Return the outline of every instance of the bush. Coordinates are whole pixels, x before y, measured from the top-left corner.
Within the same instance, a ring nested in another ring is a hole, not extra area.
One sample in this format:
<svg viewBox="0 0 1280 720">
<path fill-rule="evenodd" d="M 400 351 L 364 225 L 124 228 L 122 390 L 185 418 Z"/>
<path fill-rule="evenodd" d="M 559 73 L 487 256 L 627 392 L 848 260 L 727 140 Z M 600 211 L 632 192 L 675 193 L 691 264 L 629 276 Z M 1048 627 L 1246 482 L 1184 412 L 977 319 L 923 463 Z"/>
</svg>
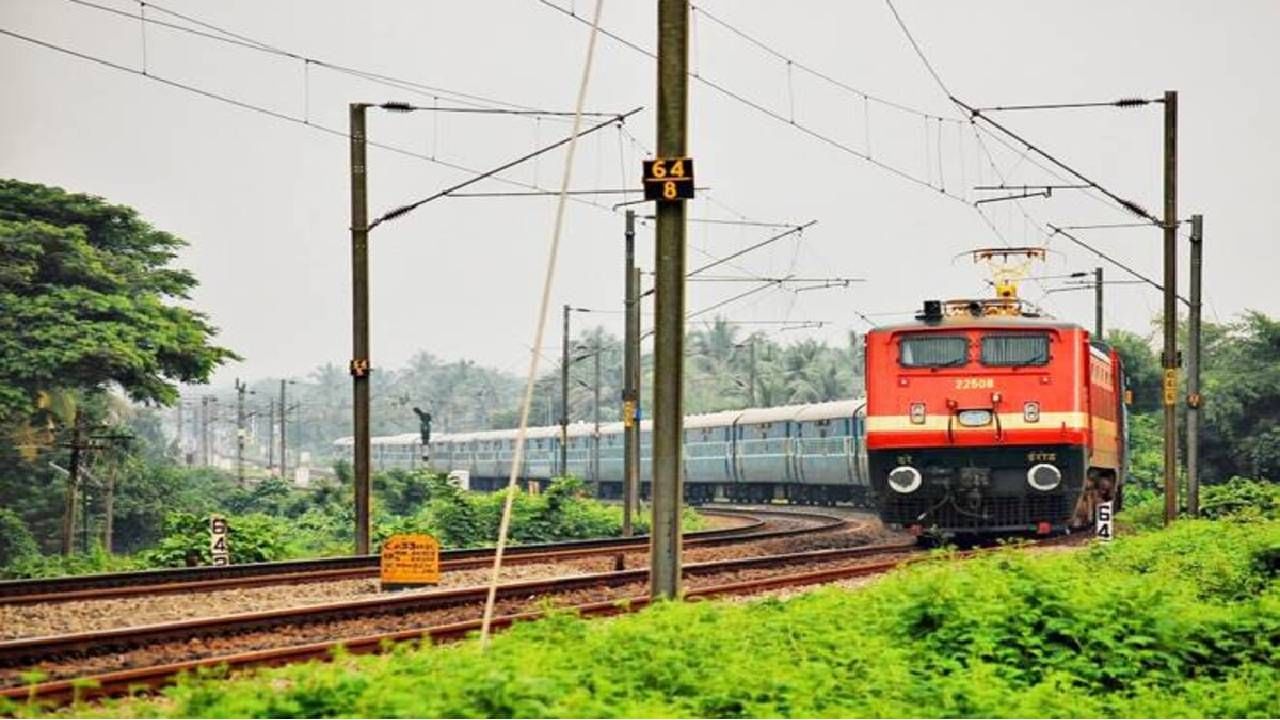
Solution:
<svg viewBox="0 0 1280 720">
<path fill-rule="evenodd" d="M 736 603 L 661 604 L 634 616 L 590 622 L 563 615 L 515 626 L 482 651 L 475 642 L 417 649 L 401 647 L 385 655 L 263 671 L 243 680 L 186 681 L 157 704 L 118 707 L 126 715 L 168 714 L 189 717 L 352 716 L 481 717 L 732 717 L 855 716 L 942 717 L 1275 716 L 1280 712 L 1280 591 L 1274 558 L 1280 545 L 1280 521 L 1216 522 L 1201 520 L 1075 552 L 1026 553 L 1009 549 L 958 564 L 944 559 L 904 570 L 858 591 L 829 588 L 789 599 Z"/>
<path fill-rule="evenodd" d="M 39 554 L 39 549 L 33 536 L 22 519 L 18 514 L 7 508 L 0 508 L 0 567 L 7 566 L 19 559 Z"/>
<path fill-rule="evenodd" d="M 141 554 L 140 558 L 148 567 L 178 567 L 190 565 L 206 565 L 211 563 L 209 523 L 211 517 L 175 512 L 166 518 L 165 527 L 166 533 L 157 547 Z M 260 514 L 227 517 L 228 529 L 227 540 L 231 563 L 236 564 L 274 561 L 286 558 L 286 543 L 290 530 L 286 521 Z"/>
</svg>

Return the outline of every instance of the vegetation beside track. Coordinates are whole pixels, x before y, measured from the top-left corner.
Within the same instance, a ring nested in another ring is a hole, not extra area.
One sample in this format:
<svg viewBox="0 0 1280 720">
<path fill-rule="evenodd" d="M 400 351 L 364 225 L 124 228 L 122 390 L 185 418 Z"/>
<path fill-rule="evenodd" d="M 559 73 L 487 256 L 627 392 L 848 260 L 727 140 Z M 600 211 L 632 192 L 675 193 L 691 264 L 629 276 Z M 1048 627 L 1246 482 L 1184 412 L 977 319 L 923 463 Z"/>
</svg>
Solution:
<svg viewBox="0 0 1280 720">
<path fill-rule="evenodd" d="M 830 588 L 788 599 L 733 603 L 663 604 L 633 616 L 588 622 L 565 613 L 497 635 L 488 653 L 474 643 L 416 649 L 402 647 L 382 656 L 339 658 L 337 662 L 264 670 L 242 679 L 195 678 L 169 690 L 161 702 L 138 700 L 72 710 L 78 715 L 233 717 L 298 716 L 715 716 L 1094 716 L 1277 716 L 1280 703 L 1280 521 L 1251 518 L 1180 522 L 1171 529 L 1135 535 L 1075 552 L 1005 550 L 957 564 L 944 558 L 901 571 L 858 591 Z"/>
<path fill-rule="evenodd" d="M 336 489 L 305 491 L 292 488 L 275 479 L 248 489 L 239 489 L 223 504 L 230 528 L 229 545 L 233 564 L 348 554 L 352 545 L 349 499 Z M 375 474 L 375 540 L 379 543 L 392 533 L 425 532 L 436 536 L 446 548 L 478 547 L 494 544 L 505 494 L 463 491 L 447 483 L 443 476 L 423 472 L 392 471 Z M 199 564 L 209 564 L 208 515 L 189 511 L 169 513 L 164 522 L 164 533 L 152 547 L 129 556 L 108 555 L 100 550 L 64 557 L 24 553 L 0 570 L 0 578 L 49 577 L 69 574 L 184 566 L 191 560 Z M 516 543 L 536 543 L 615 536 L 621 535 L 622 508 L 588 498 L 584 484 L 576 478 L 561 478 L 540 495 L 518 494 L 513 506 L 511 540 Z M 684 519 L 686 531 L 704 529 L 704 519 L 689 509 Z M 637 532 L 648 532 L 648 516 L 642 512 L 636 519 Z"/>
</svg>

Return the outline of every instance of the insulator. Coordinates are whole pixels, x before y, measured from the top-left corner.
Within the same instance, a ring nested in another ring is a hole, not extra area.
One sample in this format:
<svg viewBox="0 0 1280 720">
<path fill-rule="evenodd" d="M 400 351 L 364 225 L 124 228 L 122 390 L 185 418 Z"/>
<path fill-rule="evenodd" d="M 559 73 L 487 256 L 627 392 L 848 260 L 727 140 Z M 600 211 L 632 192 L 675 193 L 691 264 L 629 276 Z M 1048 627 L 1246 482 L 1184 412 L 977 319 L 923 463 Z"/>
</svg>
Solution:
<svg viewBox="0 0 1280 720">
<path fill-rule="evenodd" d="M 1149 104 L 1151 101 L 1141 98 L 1123 98 L 1114 102 L 1114 106 L 1123 108 L 1143 106 Z"/>
</svg>

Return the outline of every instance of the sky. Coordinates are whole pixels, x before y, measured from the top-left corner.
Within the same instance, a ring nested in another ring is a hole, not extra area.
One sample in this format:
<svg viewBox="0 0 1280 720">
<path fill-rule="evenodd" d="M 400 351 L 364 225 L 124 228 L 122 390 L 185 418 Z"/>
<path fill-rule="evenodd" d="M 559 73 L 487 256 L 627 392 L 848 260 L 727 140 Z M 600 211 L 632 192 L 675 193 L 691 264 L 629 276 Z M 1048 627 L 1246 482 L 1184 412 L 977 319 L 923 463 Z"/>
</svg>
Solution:
<svg viewBox="0 0 1280 720">
<path fill-rule="evenodd" d="M 178 262 L 201 281 L 189 304 L 209 315 L 221 342 L 245 358 L 219 370 L 213 382 L 304 375 L 327 361 L 345 365 L 351 354 L 350 205 L 346 131 L 348 102 L 408 101 L 423 106 L 572 110 L 587 51 L 587 0 L 352 3 L 268 0 L 164 0 L 159 4 L 114 0 L 1 0 L 0 29 L 115 64 L 127 71 L 1 34 L 0 175 L 90 193 L 136 208 L 152 224 L 187 240 Z M 699 197 L 689 204 L 688 265 L 692 268 L 738 251 L 786 229 L 706 220 L 812 226 L 705 273 L 719 278 L 859 278 L 847 287 L 797 290 L 817 282 L 770 289 L 721 307 L 722 316 L 786 342 L 810 336 L 844 344 L 850 331 L 906 319 L 927 298 L 986 296 L 988 271 L 963 254 L 976 247 L 1043 245 L 1051 252 L 1036 278 L 1104 268 L 1108 282 L 1136 279 L 1046 227 L 1128 224 L 1138 219 L 1093 191 L 1058 189 L 1050 197 L 972 205 L 996 194 L 973 186 L 1079 183 L 1017 143 L 959 111 L 917 55 L 885 2 L 760 2 L 697 0 L 692 15 L 689 152 L 696 162 Z M 1280 193 L 1280 94 L 1275 93 L 1280 3 L 1259 0 L 1039 3 L 993 0 L 953 3 L 895 0 L 894 5 L 948 92 L 976 107 L 1106 101 L 1179 91 L 1178 215 L 1204 214 L 1205 318 L 1225 322 L 1249 308 L 1280 315 L 1272 205 Z M 375 228 L 370 240 L 373 367 L 398 368 L 420 350 L 521 373 L 527 367 L 556 207 L 555 197 L 446 198 Z M 370 210 L 375 216 L 567 136 L 566 118 L 372 110 L 369 139 L 404 151 L 369 149 Z M 1158 214 L 1162 208 L 1162 105 L 999 113 L 990 116 L 1110 190 Z M 612 127 L 581 139 L 570 185 L 578 190 L 638 188 L 641 162 L 653 149 L 656 64 L 642 52 L 603 35 L 598 41 L 586 103 L 590 112 L 618 113 L 644 106 L 620 131 Z M 574 317 L 621 334 L 623 273 L 623 195 L 577 195 L 567 210 L 543 352 L 556 354 L 561 304 L 599 311 Z M 1161 233 L 1152 227 L 1070 231 L 1143 277 L 1161 280 Z M 1162 298 L 1149 284 L 1125 282 L 1105 286 L 1105 324 L 1149 334 Z M 1093 293 L 1048 278 L 1024 282 L 1022 295 L 1057 317 L 1091 325 Z M 655 3 L 605 0 L 601 26 L 643 49 L 655 47 Z M 558 188 L 565 156 L 558 150 L 471 188 L 486 193 Z M 689 312 L 709 307 L 756 285 L 723 280 L 688 284 Z M 641 223 L 637 248 L 643 270 L 653 270 L 652 224 Z M 1180 290 L 1187 289 L 1185 225 L 1179 237 Z M 217 101 L 171 82 L 261 109 Z"/>
</svg>

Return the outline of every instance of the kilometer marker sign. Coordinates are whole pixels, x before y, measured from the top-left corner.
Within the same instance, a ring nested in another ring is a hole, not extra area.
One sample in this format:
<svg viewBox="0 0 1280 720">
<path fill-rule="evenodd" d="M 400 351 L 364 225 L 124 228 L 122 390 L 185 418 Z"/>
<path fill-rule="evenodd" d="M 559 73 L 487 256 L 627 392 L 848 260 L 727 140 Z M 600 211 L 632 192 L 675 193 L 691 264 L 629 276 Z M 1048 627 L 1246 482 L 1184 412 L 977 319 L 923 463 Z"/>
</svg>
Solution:
<svg viewBox="0 0 1280 720">
<path fill-rule="evenodd" d="M 1104 542 L 1109 542 L 1114 538 L 1113 515 L 1113 503 L 1109 501 L 1098 503 L 1097 510 L 1097 514 L 1096 535 Z"/>
<path fill-rule="evenodd" d="M 210 518 L 210 551 L 212 566 L 224 566 L 229 565 L 229 549 L 227 541 L 228 533 L 228 524 L 224 517 L 214 514 Z"/>
</svg>

